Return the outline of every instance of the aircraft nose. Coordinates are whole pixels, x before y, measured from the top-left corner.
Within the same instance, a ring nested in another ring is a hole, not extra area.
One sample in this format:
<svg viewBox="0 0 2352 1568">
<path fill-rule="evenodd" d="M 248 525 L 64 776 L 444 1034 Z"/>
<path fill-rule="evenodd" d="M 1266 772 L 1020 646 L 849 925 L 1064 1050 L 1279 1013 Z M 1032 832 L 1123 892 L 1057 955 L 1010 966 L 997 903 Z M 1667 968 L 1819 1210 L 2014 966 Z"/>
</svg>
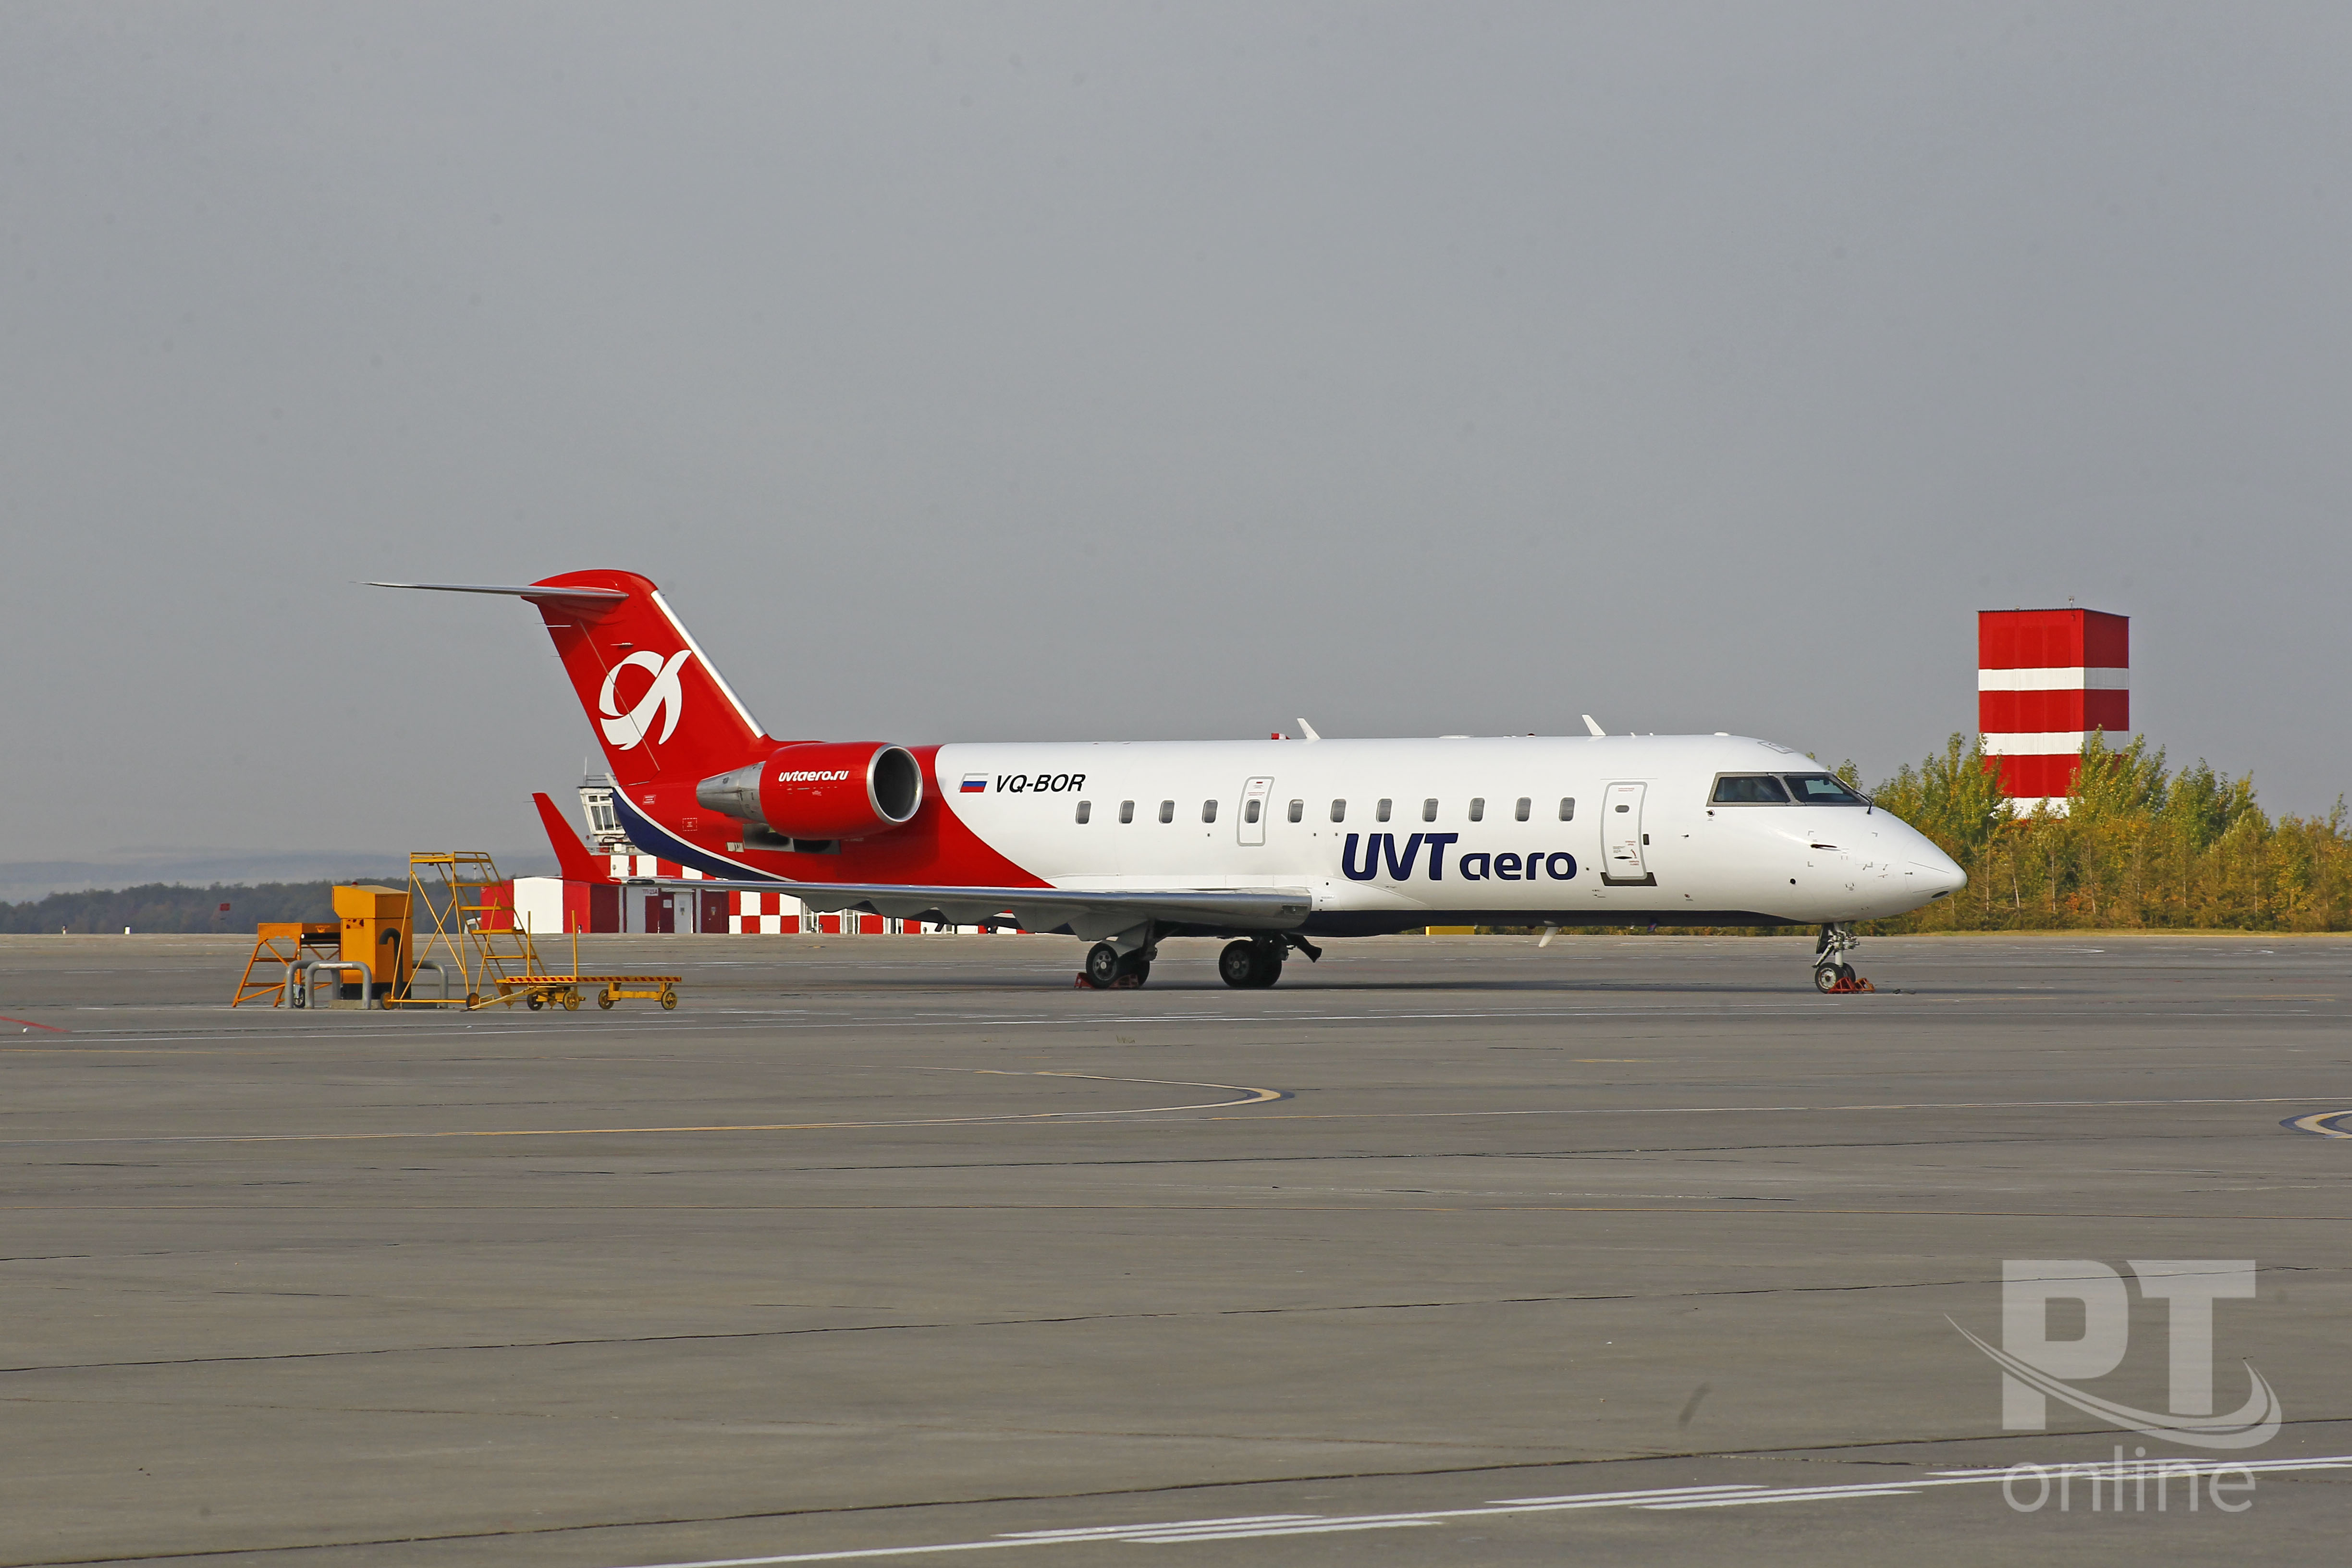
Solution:
<svg viewBox="0 0 2352 1568">
<path fill-rule="evenodd" d="M 1968 885 L 1967 874 L 1955 861 L 1930 842 L 1924 842 L 1914 858 L 1921 878 L 1931 890 L 1931 897 L 1938 899 L 1956 893 Z"/>
</svg>

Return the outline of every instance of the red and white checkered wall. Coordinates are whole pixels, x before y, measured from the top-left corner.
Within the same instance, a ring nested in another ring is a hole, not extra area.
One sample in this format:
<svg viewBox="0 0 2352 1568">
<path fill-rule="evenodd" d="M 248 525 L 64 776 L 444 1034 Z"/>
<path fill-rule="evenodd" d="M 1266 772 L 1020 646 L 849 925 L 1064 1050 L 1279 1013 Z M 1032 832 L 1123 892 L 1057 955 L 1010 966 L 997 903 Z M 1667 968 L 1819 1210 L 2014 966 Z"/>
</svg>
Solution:
<svg viewBox="0 0 2352 1568">
<path fill-rule="evenodd" d="M 784 894 L 737 890 L 699 896 L 726 900 L 726 934 L 919 934 L 924 931 L 975 931 L 979 928 L 952 927 L 863 913 L 817 913 L 805 910 L 799 900 Z M 704 873 L 652 856 L 611 855 L 611 871 L 616 880 L 634 878 L 691 881 L 708 879 Z M 705 934 L 719 933 L 719 929 L 707 914 L 700 923 Z"/>
</svg>

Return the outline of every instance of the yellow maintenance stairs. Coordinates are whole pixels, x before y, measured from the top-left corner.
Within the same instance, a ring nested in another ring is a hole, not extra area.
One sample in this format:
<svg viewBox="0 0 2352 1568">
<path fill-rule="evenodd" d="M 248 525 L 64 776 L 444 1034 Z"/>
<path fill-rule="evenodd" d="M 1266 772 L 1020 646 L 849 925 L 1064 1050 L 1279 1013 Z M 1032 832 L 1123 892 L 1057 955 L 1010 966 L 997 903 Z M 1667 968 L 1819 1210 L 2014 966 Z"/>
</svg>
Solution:
<svg viewBox="0 0 2352 1568">
<path fill-rule="evenodd" d="M 529 931 L 516 927 L 511 908 L 498 900 L 507 884 L 486 852 L 412 853 L 406 890 L 371 885 L 337 886 L 332 892 L 337 922 L 263 922 L 231 1006 L 268 998 L 272 1006 L 482 1007 L 523 1002 L 534 1012 L 554 1003 L 572 1011 L 581 1006 L 583 987 L 595 990 L 600 1009 L 627 998 L 649 999 L 675 1010 L 678 975 L 579 973 L 575 931 L 570 973 L 548 973 Z M 421 994 L 419 982 L 430 973 L 433 994 Z M 317 999 L 321 987 L 332 994 L 327 1001 Z"/>
<path fill-rule="evenodd" d="M 231 1005 L 235 1007 L 267 997 L 273 1007 L 284 1005 L 297 982 L 298 970 L 310 963 L 341 959 L 341 924 L 336 921 L 323 922 L 258 922 L 257 943 Z M 256 970 L 275 965 L 278 977 L 271 979 L 267 973 L 257 978 Z"/>
</svg>

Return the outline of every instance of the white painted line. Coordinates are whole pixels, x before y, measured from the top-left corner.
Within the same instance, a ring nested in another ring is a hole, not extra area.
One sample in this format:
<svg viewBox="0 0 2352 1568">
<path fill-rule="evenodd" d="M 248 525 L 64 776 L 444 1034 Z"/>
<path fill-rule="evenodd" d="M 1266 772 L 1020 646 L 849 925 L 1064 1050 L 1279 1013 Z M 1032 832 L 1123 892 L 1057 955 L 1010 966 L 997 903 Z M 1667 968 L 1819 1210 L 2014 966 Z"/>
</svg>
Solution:
<svg viewBox="0 0 2352 1568">
<path fill-rule="evenodd" d="M 1142 1543 L 1165 1543 L 1198 1540 L 1232 1540 L 1432 1526 L 1441 1522 L 1437 1519 L 1415 1516 L 1366 1517 L 1305 1524 L 1215 1531 L 1129 1534 L 1114 1538 L 1124 1542 Z"/>
<path fill-rule="evenodd" d="M 1648 1503 L 1638 1505 L 1648 1510 L 1664 1511 L 1756 1504 L 1825 1500 L 1853 1498 L 1917 1495 L 1914 1489 L 1888 1484 L 1876 1486 L 1831 1487 L 1774 1490 L 1757 1495 L 1744 1495 L 1670 1502 Z"/>
<path fill-rule="evenodd" d="M 1744 1485 L 1678 1487 L 1493 1501 L 1481 1507 L 1349 1516 L 1257 1515 L 1123 1526 L 1108 1525 L 1003 1534 L 982 1540 L 654 1564 L 641 1568 L 772 1568 L 780 1565 L 1098 1542 L 1157 1543 L 1251 1539 L 1428 1526 L 1453 1521 L 1620 1507 L 1654 1511 L 1918 1495 L 1931 1489 L 1999 1483 L 2011 1472 L 2006 1468 L 1935 1471 L 1920 1479 L 1787 1488 Z M 2352 1455 L 2263 1461 L 2137 1460 L 2050 1464 L 2042 1469 L 2116 1483 L 2168 1470 L 2173 1479 L 2198 1479 L 2221 1472 L 2282 1473 L 2300 1470 L 2352 1469 Z"/>
<path fill-rule="evenodd" d="M 1118 1537 L 1142 1531 L 1178 1531 L 1226 1526 L 1238 1527 L 1308 1521 L 1323 1516 L 1289 1513 L 1255 1516 L 1242 1516 L 1213 1521 L 1173 1521 L 1133 1526 L 1092 1526 L 1010 1533 L 1010 1538 L 1051 1542 Z"/>
<path fill-rule="evenodd" d="M 1647 1502 L 1686 1496 L 1696 1497 L 1752 1492 L 1766 1489 L 1759 1483 L 1713 1485 L 1500 1500 L 1491 1500 L 1491 1506 L 1497 1508 L 1541 1508 L 1549 1510 L 1616 1506 L 1628 1503 Z"/>
<path fill-rule="evenodd" d="M 1202 1085 L 1243 1090 L 1255 1098 L 1199 1105 L 1055 1112 L 1034 1112 L 898 1121 L 793 1122 L 595 1128 L 293 1133 L 135 1134 L 58 1138 L 0 1138 L 0 1149 L 127 1144 L 247 1144 L 465 1139 L 635 1136 L 893 1129 L 946 1126 L 1116 1124 L 1122 1118 L 1252 1109 L 1293 1097 L 1296 1092 L 1243 1086 Z M 1511 1117 L 1586 1117 L 1874 1113 L 1973 1109 L 2095 1109 L 2293 1104 L 2315 1097 L 2297 1096 L 2002 1101 L 1536 1108 L 1454 1110 L 1270 1112 L 1259 1120 L 1280 1121 L 1469 1119 Z M 1173 1081 L 1104 1079 L 1100 1081 L 1149 1083 Z M 1003 1076 L 1092 1076 L 1041 1073 Z"/>
</svg>

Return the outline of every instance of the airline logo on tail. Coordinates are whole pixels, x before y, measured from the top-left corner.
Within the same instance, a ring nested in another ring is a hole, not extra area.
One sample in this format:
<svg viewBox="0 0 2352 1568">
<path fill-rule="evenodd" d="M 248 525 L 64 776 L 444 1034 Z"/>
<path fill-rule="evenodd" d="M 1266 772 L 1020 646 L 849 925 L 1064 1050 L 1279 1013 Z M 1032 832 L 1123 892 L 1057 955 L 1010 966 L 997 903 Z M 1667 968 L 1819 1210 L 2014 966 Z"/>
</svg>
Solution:
<svg viewBox="0 0 2352 1568">
<path fill-rule="evenodd" d="M 692 649 L 677 651 L 665 662 L 663 657 L 649 651 L 633 653 L 606 673 L 600 693 L 603 734 L 617 750 L 630 751 L 646 740 L 657 716 L 663 721 L 659 740 L 667 743 L 682 716 L 683 698 L 678 676 Z M 652 684 L 633 709 L 623 714 L 616 700 L 615 687 L 622 670 L 633 667 L 645 669 L 652 675 Z"/>
</svg>

